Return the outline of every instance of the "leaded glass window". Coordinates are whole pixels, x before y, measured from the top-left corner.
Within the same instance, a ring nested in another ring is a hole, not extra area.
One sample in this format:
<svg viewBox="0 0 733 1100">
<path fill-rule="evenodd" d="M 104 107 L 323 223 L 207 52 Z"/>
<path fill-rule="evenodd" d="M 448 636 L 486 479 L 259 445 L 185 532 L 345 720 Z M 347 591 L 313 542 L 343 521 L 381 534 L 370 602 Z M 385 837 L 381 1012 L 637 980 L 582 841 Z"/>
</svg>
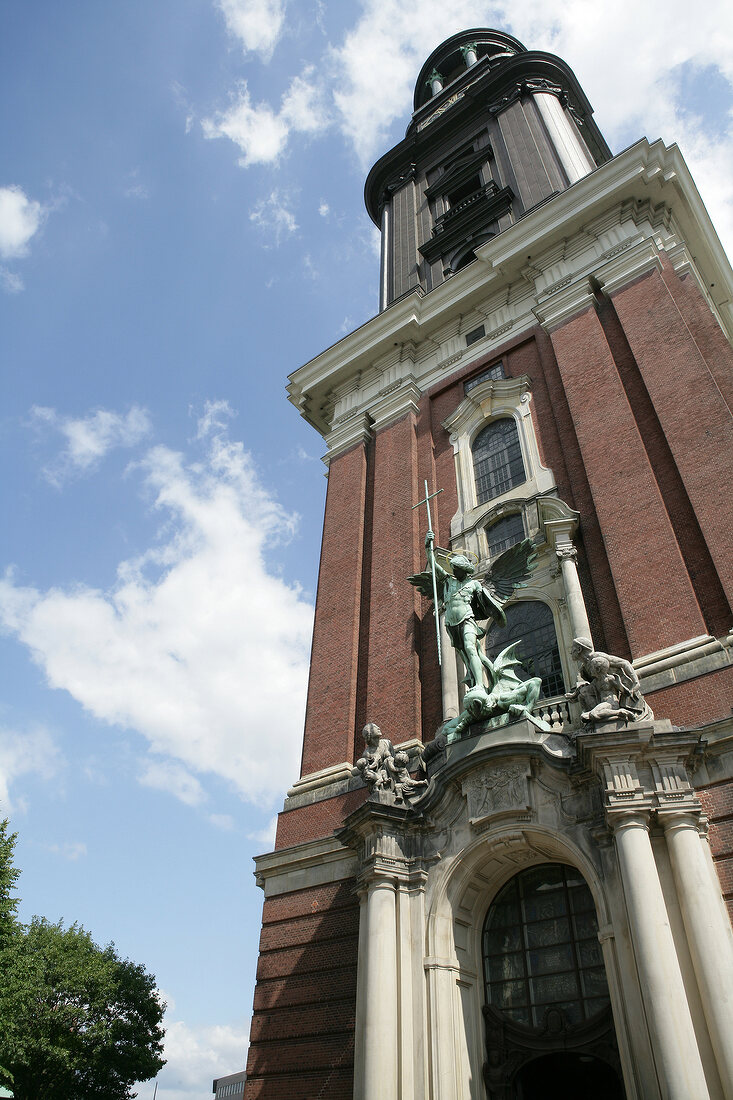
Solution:
<svg viewBox="0 0 733 1100">
<path fill-rule="evenodd" d="M 518 676 L 524 680 L 534 677 L 540 677 L 542 681 L 541 694 L 545 699 L 566 693 L 565 685 L 552 612 L 547 605 L 539 601 L 521 601 L 506 607 L 505 612 L 507 623 L 506 627 L 492 626 L 486 645 L 487 655 L 493 660 L 510 642 L 519 641 L 516 653 L 522 664 L 515 669 Z"/>
<path fill-rule="evenodd" d="M 464 383 L 464 391 L 466 394 L 483 382 L 489 380 L 502 380 L 506 378 L 503 363 L 500 361 L 483 371 L 473 378 Z M 485 335 L 485 329 L 483 325 L 471 333 L 467 334 L 466 339 L 467 344 L 474 342 L 468 338 L 481 330 L 480 336 L 475 337 L 478 339 Z"/>
<path fill-rule="evenodd" d="M 525 870 L 512 878 L 499 894 L 490 908 L 484 924 L 482 946 L 486 1000 L 488 1004 L 517 1022 L 533 1027 L 541 1027 L 548 1008 L 562 1009 L 570 1025 L 590 1019 L 606 1007 L 610 999 L 598 936 L 598 926 L 592 895 L 580 873 L 572 867 L 560 864 L 546 864 Z"/>
<path fill-rule="evenodd" d="M 502 418 L 491 423 L 478 434 L 472 447 L 477 498 L 477 503 L 481 504 L 502 494 L 515 486 L 526 482 L 526 477 L 516 422 L 510 418 Z"/>
<path fill-rule="evenodd" d="M 501 518 L 486 528 L 489 556 L 493 559 L 512 546 L 524 539 L 524 526 L 521 513 L 515 513 Z"/>
</svg>

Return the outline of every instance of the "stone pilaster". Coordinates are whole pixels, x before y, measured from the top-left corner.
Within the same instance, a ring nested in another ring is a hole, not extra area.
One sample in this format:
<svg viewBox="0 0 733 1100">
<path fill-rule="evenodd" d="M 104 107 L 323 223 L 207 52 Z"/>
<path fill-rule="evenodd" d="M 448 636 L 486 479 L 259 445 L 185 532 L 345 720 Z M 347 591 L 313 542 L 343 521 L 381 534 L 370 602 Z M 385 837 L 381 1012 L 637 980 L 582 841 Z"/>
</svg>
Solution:
<svg viewBox="0 0 733 1100">
<path fill-rule="evenodd" d="M 422 931 L 424 924 L 424 891 L 430 862 L 434 859 L 428 837 L 430 827 L 405 808 L 368 801 L 348 818 L 338 837 L 357 855 L 359 892 L 361 897 L 355 1062 L 355 1100 L 368 1100 L 379 1095 L 380 1100 L 423 1100 L 426 1096 L 426 1078 L 423 1035 L 425 1014 L 422 973 Z"/>
</svg>

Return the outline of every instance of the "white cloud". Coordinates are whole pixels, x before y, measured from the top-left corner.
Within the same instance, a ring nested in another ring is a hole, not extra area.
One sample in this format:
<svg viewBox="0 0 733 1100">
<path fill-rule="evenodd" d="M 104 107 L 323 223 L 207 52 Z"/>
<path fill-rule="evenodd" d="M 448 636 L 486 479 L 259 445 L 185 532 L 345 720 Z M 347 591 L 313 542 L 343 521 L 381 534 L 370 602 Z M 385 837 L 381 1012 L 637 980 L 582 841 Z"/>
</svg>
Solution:
<svg viewBox="0 0 733 1100">
<path fill-rule="evenodd" d="M 251 211 L 249 216 L 251 221 L 274 237 L 274 244 L 279 245 L 283 239 L 297 231 L 298 226 L 290 204 L 291 199 L 276 188 L 267 199 L 261 199 Z"/>
<path fill-rule="evenodd" d="M 168 1062 L 156 1079 L 158 1087 L 157 1094 L 160 1100 L 197 1100 L 210 1091 L 213 1079 L 237 1072 L 245 1068 L 248 1040 L 248 1030 L 245 1026 L 217 1025 L 195 1029 L 182 1021 L 165 1020 L 164 1056 Z M 147 1091 L 143 1093 L 138 1090 L 138 1096 L 147 1095 Z M 149 1091 L 150 1082 L 144 1088 Z"/>
<path fill-rule="evenodd" d="M 19 186 L 0 187 L 0 257 L 6 259 L 22 257 L 27 254 L 29 242 L 39 229 L 45 216 L 46 209 L 40 202 L 29 199 Z"/>
<path fill-rule="evenodd" d="M 249 839 L 253 840 L 262 846 L 262 850 L 271 850 L 274 846 L 278 819 L 277 815 L 273 815 L 264 827 L 259 830 L 247 834 Z"/>
<path fill-rule="evenodd" d="M 139 777 L 139 781 L 142 785 L 166 791 L 178 798 L 187 805 L 198 806 L 205 800 L 205 792 L 200 782 L 189 771 L 174 760 L 147 760 Z"/>
<path fill-rule="evenodd" d="M 227 137 L 238 146 L 242 154 L 239 163 L 245 167 L 276 162 L 286 149 L 291 133 L 295 132 L 313 135 L 324 131 L 330 125 L 321 83 L 316 80 L 313 67 L 309 65 L 301 75 L 294 77 L 282 98 L 280 108 L 276 110 L 266 103 L 253 104 L 246 81 L 240 82 L 230 108 L 202 122 L 204 136 L 208 138 Z"/>
<path fill-rule="evenodd" d="M 31 411 L 36 424 L 47 424 L 56 428 L 66 440 L 66 447 L 54 462 L 44 470 L 44 474 L 52 484 L 59 485 L 71 474 L 89 471 L 96 468 L 109 451 L 117 447 L 133 448 L 151 432 L 151 424 L 147 411 L 135 405 L 124 415 L 105 409 L 99 409 L 88 416 L 79 418 L 61 416 L 52 408 L 36 406 Z"/>
<path fill-rule="evenodd" d="M 46 845 L 46 850 L 61 857 L 67 861 L 74 862 L 83 856 L 87 856 L 87 845 L 83 842 L 63 842 Z"/>
<path fill-rule="evenodd" d="M 67 691 L 89 712 L 102 721 L 141 732 L 155 757 L 144 774 L 146 780 L 194 803 L 198 789 L 175 768 L 163 769 L 160 758 L 175 761 L 200 782 L 207 772 L 230 780 L 243 797 L 268 808 L 297 775 L 313 609 L 298 588 L 277 576 L 268 554 L 297 529 L 297 516 L 286 513 L 266 489 L 242 444 L 229 439 L 208 407 L 209 433 L 204 439 L 205 453 L 194 462 L 163 446 L 152 447 L 137 467 L 164 521 L 161 540 L 137 559 L 120 562 L 116 584 L 107 592 L 80 585 L 44 590 L 16 584 L 10 572 L 0 583 L 0 623 L 28 647 L 52 687 Z"/>
<path fill-rule="evenodd" d="M 38 726 L 28 730 L 17 730 L 0 727 L 0 819 L 15 809 L 23 809 L 25 805 L 22 800 L 14 806 L 10 792 L 11 785 L 22 776 L 31 775 L 45 779 L 51 778 L 57 771 L 60 759 L 58 751 L 50 734 L 45 728 Z"/>
<path fill-rule="evenodd" d="M 206 402 L 202 415 L 197 418 L 196 440 L 205 440 L 217 431 L 225 431 L 230 420 L 236 416 L 236 412 L 226 400 L 215 400 Z"/>
<path fill-rule="evenodd" d="M 218 0 L 218 5 L 224 16 L 229 32 L 239 40 L 245 51 L 259 52 L 266 61 L 271 56 L 283 26 L 285 9 L 284 0 Z"/>
<path fill-rule="evenodd" d="M 281 102 L 280 116 L 292 130 L 304 133 L 317 133 L 322 131 L 328 126 L 328 115 L 324 104 L 319 77 L 314 66 L 310 65 L 305 68 L 302 74 L 293 79 Z"/>
<path fill-rule="evenodd" d="M 330 211 L 329 204 L 324 200 L 322 200 L 318 208 L 318 212 L 321 217 L 327 217 Z"/>
<path fill-rule="evenodd" d="M 22 277 L 6 268 L 0 266 L 0 284 L 5 291 L 9 293 L 17 293 L 24 290 L 24 283 Z"/>
<path fill-rule="evenodd" d="M 266 104 L 252 104 L 246 81 L 239 85 L 236 98 L 228 110 L 220 113 L 213 119 L 204 119 L 202 124 L 205 137 L 211 139 L 224 136 L 233 141 L 240 149 L 242 153 L 239 163 L 246 167 L 260 163 L 270 163 L 277 160 L 285 148 L 289 133 L 288 123 Z"/>
</svg>

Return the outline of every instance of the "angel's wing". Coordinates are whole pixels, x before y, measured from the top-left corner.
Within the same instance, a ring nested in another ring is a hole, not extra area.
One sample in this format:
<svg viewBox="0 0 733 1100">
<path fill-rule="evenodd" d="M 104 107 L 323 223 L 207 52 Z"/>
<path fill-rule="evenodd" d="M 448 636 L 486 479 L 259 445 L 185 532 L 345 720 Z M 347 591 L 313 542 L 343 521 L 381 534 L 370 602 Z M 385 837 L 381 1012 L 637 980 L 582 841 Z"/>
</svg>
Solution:
<svg viewBox="0 0 733 1100">
<path fill-rule="evenodd" d="M 433 598 L 433 586 L 432 573 L 429 569 L 411 576 L 408 579 L 411 584 L 418 588 L 422 595 L 431 599 Z M 439 596 L 441 591 L 441 585 L 438 583 L 438 590 Z"/>
<path fill-rule="evenodd" d="M 527 538 L 511 547 L 499 556 L 491 570 L 487 579 L 496 599 L 503 603 L 507 601 L 514 593 L 515 589 L 526 586 L 525 582 L 530 575 L 536 564 L 537 556 L 533 543 Z"/>
</svg>

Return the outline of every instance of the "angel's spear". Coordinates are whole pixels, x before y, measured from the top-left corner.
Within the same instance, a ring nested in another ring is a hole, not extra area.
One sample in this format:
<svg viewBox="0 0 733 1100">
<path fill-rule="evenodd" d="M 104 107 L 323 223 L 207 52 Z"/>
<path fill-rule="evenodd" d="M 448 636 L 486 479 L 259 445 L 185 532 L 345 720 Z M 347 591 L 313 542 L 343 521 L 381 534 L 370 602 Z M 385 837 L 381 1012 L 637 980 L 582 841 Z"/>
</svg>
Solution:
<svg viewBox="0 0 733 1100">
<path fill-rule="evenodd" d="M 434 551 L 430 556 L 430 561 L 432 577 L 434 608 L 436 628 L 437 649 L 439 666 L 442 666 L 442 659 L 439 616 L 439 609 L 437 593 L 437 586 L 435 568 Z M 424 483 L 426 496 L 424 500 L 419 502 L 413 506 L 413 510 L 425 503 L 427 511 L 428 534 L 432 534 L 432 525 L 429 501 L 430 500 L 444 490 L 440 489 L 431 494 L 429 493 L 427 479 Z"/>
</svg>

